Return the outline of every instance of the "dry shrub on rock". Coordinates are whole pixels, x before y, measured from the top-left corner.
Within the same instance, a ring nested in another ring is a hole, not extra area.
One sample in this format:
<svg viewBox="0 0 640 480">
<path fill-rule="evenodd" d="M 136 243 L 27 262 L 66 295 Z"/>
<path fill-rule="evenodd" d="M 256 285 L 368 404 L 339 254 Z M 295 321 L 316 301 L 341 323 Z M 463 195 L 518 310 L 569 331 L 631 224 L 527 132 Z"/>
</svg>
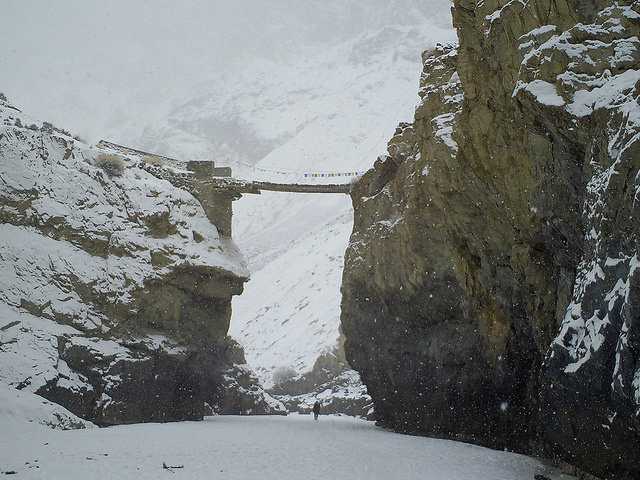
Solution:
<svg viewBox="0 0 640 480">
<path fill-rule="evenodd" d="M 101 168 L 110 176 L 120 176 L 124 173 L 125 164 L 124 160 L 120 156 L 113 154 L 99 154 L 96 158 L 95 165 Z"/>
</svg>

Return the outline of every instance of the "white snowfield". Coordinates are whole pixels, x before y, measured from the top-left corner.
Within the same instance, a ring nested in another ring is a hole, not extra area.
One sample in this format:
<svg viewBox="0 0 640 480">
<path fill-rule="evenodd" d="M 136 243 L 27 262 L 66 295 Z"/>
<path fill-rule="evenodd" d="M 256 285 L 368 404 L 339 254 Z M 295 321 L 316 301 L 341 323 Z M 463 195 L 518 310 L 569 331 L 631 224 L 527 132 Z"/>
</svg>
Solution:
<svg viewBox="0 0 640 480">
<path fill-rule="evenodd" d="M 168 478 L 174 479 L 281 480 L 361 480 L 404 480 L 532 480 L 537 473 L 554 480 L 574 478 L 557 474 L 537 460 L 521 455 L 491 450 L 462 443 L 391 433 L 376 427 L 372 423 L 348 417 L 322 417 L 315 423 L 310 415 L 285 417 L 238 417 L 230 416 L 210 417 L 202 422 L 187 422 L 164 424 L 143 424 L 97 429 L 65 431 L 22 429 L 6 432 L 1 422 L 2 434 L 0 438 L 0 472 L 14 471 L 18 479 L 97 479 L 138 480 Z M 183 467 L 164 469 L 163 463 L 168 467 Z"/>
</svg>

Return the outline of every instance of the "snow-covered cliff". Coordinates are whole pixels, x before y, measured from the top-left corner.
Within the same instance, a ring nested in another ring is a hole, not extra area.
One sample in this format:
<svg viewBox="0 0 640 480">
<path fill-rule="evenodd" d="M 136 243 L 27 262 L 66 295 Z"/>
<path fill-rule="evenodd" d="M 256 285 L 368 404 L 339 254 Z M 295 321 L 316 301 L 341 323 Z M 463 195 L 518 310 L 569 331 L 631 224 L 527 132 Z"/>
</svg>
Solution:
<svg viewBox="0 0 640 480">
<path fill-rule="evenodd" d="M 125 157 L 91 147 L 62 130 L 29 117 L 2 97 L 0 101 L 0 302 L 0 382 L 21 390 L 34 392 L 60 403 L 81 417 L 103 423 L 202 417 L 206 393 L 221 382 L 219 375 L 225 364 L 225 338 L 230 320 L 231 296 L 241 293 L 248 274 L 244 260 L 231 240 L 222 238 L 194 196 L 147 172 L 149 159 Z"/>
</svg>

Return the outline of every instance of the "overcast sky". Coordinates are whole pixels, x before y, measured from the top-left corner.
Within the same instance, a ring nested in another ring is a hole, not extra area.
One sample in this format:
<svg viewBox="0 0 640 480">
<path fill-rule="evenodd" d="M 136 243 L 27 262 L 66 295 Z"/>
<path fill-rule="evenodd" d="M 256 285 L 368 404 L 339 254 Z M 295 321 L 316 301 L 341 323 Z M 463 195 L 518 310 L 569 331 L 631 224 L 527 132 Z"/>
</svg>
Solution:
<svg viewBox="0 0 640 480">
<path fill-rule="evenodd" d="M 246 64 L 250 58 L 261 57 L 285 62 L 303 48 L 317 48 L 387 23 L 421 24 L 426 16 L 436 16 L 447 22 L 448 0 L 180 0 L 73 0 L 55 1 L 29 0 L 4 0 L 2 4 L 3 28 L 0 32 L 0 90 L 29 113 L 91 137 L 96 130 L 120 121 L 124 115 L 154 118 L 174 98 L 183 98 L 185 90 L 222 70 L 231 71 Z"/>
</svg>

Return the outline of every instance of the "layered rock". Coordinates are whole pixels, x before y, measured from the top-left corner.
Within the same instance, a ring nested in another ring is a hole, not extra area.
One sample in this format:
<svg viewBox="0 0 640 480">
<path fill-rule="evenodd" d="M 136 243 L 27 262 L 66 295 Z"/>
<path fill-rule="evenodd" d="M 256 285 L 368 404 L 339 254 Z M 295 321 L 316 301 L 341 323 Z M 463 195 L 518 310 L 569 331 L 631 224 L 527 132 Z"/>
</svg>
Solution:
<svg viewBox="0 0 640 480">
<path fill-rule="evenodd" d="M 550 0 L 477 2 L 457 0 L 453 12 L 461 47 L 441 47 L 425 54 L 419 104 L 413 124 L 401 124 L 389 144 L 389 152 L 356 184 L 352 195 L 355 212 L 354 229 L 344 263 L 342 315 L 348 361 L 361 373 L 382 423 L 396 429 L 462 439 L 495 447 L 554 454 L 597 475 L 635 478 L 640 472 L 638 450 L 629 447 L 640 440 L 640 350 L 635 291 L 639 224 L 637 218 L 639 105 L 640 5 L 636 2 Z"/>
<path fill-rule="evenodd" d="M 145 159 L 92 148 L 63 130 L 31 119 L 3 98 L 0 102 L 0 270 L 0 381 L 16 388 L 40 394 L 88 420 L 104 425 L 144 421 L 161 421 L 203 418 L 205 404 L 224 380 L 223 373 L 234 363 L 225 357 L 232 296 L 241 293 L 248 274 L 242 257 L 226 232 L 220 234 L 195 196 L 152 173 Z"/>
</svg>

